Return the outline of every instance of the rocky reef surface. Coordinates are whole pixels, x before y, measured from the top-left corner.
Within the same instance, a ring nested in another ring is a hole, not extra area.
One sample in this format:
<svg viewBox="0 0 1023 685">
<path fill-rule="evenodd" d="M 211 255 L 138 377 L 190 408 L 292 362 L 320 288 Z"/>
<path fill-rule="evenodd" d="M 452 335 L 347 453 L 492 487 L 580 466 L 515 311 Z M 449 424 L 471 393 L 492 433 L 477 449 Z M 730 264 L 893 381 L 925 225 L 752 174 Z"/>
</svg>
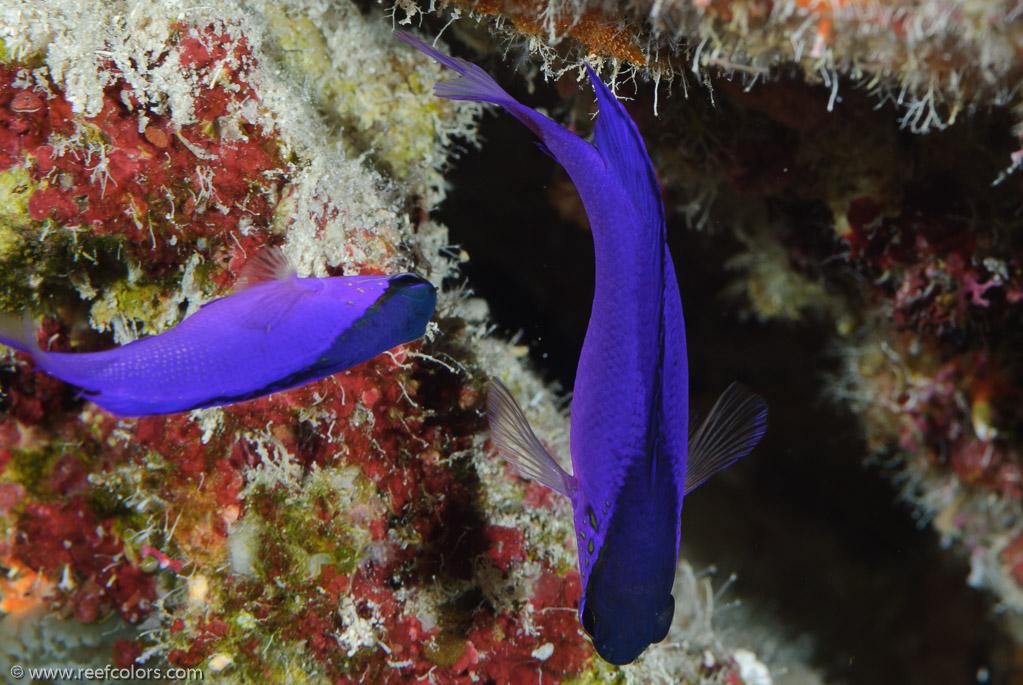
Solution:
<svg viewBox="0 0 1023 685">
<path fill-rule="evenodd" d="M 849 506 L 839 517 L 863 522 L 880 514 L 875 500 L 848 499 L 827 469 L 807 460 L 829 460 L 842 475 L 845 453 L 895 485 L 889 498 L 909 504 L 907 515 L 934 531 L 951 562 L 915 561 L 905 577 L 936 586 L 931 606 L 944 605 L 953 589 L 929 575 L 935 566 L 950 562 L 964 585 L 983 590 L 1006 641 L 1002 671 L 992 670 L 989 647 L 965 647 L 988 655 L 925 678 L 924 650 L 906 651 L 904 676 L 869 674 L 860 682 L 946 682 L 1012 682 L 1023 609 L 1023 519 L 1021 473 L 1023 369 L 1020 360 L 1023 253 L 1019 228 L 1021 201 L 1019 7 L 1003 2 L 835 2 L 660 1 L 621 3 L 585 0 L 497 2 L 444 4 L 446 29 L 480 53 L 530 53 L 537 73 L 557 87 L 549 108 L 586 131 L 591 113 L 588 97 L 569 99 L 582 60 L 600 66 L 605 79 L 615 79 L 651 149 L 669 210 L 674 212 L 673 253 L 702 255 L 681 278 L 688 327 L 700 336 L 694 293 L 723 296 L 703 311 L 719 322 L 739 309 L 753 326 L 725 325 L 748 343 L 708 334 L 713 369 L 694 374 L 715 380 L 726 367 L 760 381 L 772 407 L 772 427 L 786 426 L 789 448 L 809 440 L 818 446 L 784 478 L 767 475 L 776 487 L 834 492 L 831 507 Z M 580 326 L 571 306 L 530 305 L 547 322 L 529 335 L 570 351 L 578 343 Z M 564 178 L 552 172 L 547 200 L 566 230 L 586 224 Z M 576 271 L 516 284 L 525 290 L 568 293 L 587 280 Z M 585 240 L 549 238 L 538 228 L 526 242 L 544 243 L 551 263 L 585 244 Z M 821 432 L 795 415 L 847 417 L 848 435 Z M 424 4 L 397 3 L 411 21 L 430 20 Z M 847 570 L 822 563 L 816 571 L 853 586 Z M 877 538 L 863 553 L 881 558 L 887 544 Z M 721 259 L 731 276 L 705 266 L 710 255 Z M 779 377 L 781 370 L 818 377 L 815 382 Z M 917 641 L 928 642 L 926 628 L 917 626 Z M 963 644 L 982 632 L 963 630 Z M 501 36 L 490 40 L 480 24 Z M 935 609 L 903 607 L 907 613 Z"/>
<path fill-rule="evenodd" d="M 770 683 L 772 670 L 794 682 L 817 682 L 793 652 L 763 664 L 755 615 L 738 622 L 724 638 L 715 631 L 715 594 L 707 577 L 680 564 L 675 623 L 667 641 L 650 649 L 636 665 L 617 670 L 596 658 L 574 615 L 580 589 L 568 506 L 545 490 L 511 476 L 487 443 L 483 390 L 487 374 L 498 374 L 528 404 L 530 419 L 556 452 L 567 457 L 566 412 L 535 374 L 526 371 L 526 350 L 493 337 L 487 305 L 460 284 L 461 254 L 432 215 L 447 193 L 443 172 L 455 151 L 475 140 L 481 107 L 431 97 L 441 69 L 392 38 L 389 8 L 348 2 L 80 2 L 0 0 L 0 311 L 33 311 L 43 348 L 58 351 L 92 351 L 164 331 L 231 288 L 244 262 L 263 245 L 280 245 L 304 276 L 418 271 L 443 289 L 427 337 L 323 381 L 246 403 L 176 415 L 131 419 L 112 418 L 13 352 L 0 365 L 0 672 L 39 667 L 193 668 L 213 682 L 395 682 L 446 683 L 663 682 Z"/>
</svg>

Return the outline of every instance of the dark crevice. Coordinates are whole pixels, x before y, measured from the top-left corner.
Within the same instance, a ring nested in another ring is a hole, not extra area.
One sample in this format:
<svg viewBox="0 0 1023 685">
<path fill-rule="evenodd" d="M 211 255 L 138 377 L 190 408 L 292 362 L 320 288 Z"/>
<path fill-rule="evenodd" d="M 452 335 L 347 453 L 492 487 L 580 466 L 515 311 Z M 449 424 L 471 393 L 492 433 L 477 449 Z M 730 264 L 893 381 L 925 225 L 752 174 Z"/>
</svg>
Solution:
<svg viewBox="0 0 1023 685">
<path fill-rule="evenodd" d="M 988 599 L 964 584 L 968 569 L 963 561 L 941 547 L 933 531 L 918 528 L 884 474 L 864 466 L 865 448 L 856 417 L 821 399 L 836 362 L 828 353 L 834 324 L 763 325 L 741 319 L 736 302 L 720 295 L 732 277 L 722 266 L 740 247 L 720 230 L 714 235 L 689 231 L 677 216 L 669 218 L 669 232 L 686 318 L 693 408 L 705 413 L 731 380 L 741 380 L 767 399 L 771 412 L 768 433 L 762 445 L 747 459 L 718 476 L 687 499 L 683 521 L 684 553 L 698 569 L 716 564 L 721 579 L 734 571 L 739 578 L 727 597 L 741 599 L 747 611 L 783 638 L 809 635 L 807 660 L 833 683 L 880 685 L 977 682 L 978 669 L 987 669 L 990 683 L 1011 682 L 1006 639 L 993 619 Z M 507 336 L 523 330 L 535 368 L 546 378 L 570 390 L 588 318 L 593 284 L 593 249 L 589 232 L 573 218 L 559 166 L 532 146 L 528 133 L 508 115 L 486 115 L 482 125 L 483 147 L 455 161 L 448 198 L 435 216 L 450 228 L 451 241 L 463 247 L 471 257 L 464 270 L 470 286 L 489 303 L 499 331 Z M 534 106 L 546 93 L 522 97 Z M 522 82 L 508 75 L 501 84 Z"/>
</svg>

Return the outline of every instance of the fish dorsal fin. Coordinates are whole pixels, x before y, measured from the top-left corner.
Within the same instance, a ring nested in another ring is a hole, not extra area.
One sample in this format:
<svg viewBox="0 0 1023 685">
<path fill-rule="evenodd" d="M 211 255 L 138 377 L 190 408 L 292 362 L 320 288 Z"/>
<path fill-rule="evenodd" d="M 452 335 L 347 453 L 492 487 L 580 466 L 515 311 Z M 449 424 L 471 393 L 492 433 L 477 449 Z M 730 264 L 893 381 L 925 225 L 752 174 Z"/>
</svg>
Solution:
<svg viewBox="0 0 1023 685">
<path fill-rule="evenodd" d="M 572 497 L 576 489 L 575 478 L 561 468 L 535 435 L 521 409 L 506 386 L 496 378 L 492 378 L 489 385 L 488 414 L 493 441 L 502 457 L 513 466 L 520 475 L 538 482 L 568 497 Z"/>
<path fill-rule="evenodd" d="M 690 438 L 686 468 L 685 494 L 689 493 L 713 475 L 751 452 L 766 432 L 767 424 L 767 406 L 763 399 L 741 384 L 733 382 L 718 399 L 705 420 Z"/>
<path fill-rule="evenodd" d="M 587 65 L 587 70 L 598 101 L 599 112 L 594 128 L 594 144 L 606 164 L 613 172 L 648 225 L 660 226 L 664 221 L 664 216 L 660 190 L 644 143 L 635 124 L 624 108 L 591 68 Z"/>
<path fill-rule="evenodd" d="M 253 258 L 248 260 L 242 268 L 234 285 L 234 292 L 240 292 L 260 283 L 289 279 L 297 274 L 296 270 L 281 248 L 275 246 L 262 248 Z"/>
</svg>

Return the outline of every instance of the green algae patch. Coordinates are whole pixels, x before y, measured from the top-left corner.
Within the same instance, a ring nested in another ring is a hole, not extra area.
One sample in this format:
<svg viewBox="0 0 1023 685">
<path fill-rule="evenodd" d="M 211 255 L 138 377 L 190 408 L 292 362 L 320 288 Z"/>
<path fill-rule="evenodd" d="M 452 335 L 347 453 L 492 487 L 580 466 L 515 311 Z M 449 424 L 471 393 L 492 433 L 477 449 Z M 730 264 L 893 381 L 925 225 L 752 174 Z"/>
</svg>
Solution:
<svg viewBox="0 0 1023 685">
<path fill-rule="evenodd" d="M 101 296 L 92 306 L 90 312 L 90 324 L 96 330 L 102 332 L 116 328 L 118 318 L 133 322 L 134 333 L 140 336 L 162 333 L 175 323 L 178 315 L 176 306 L 167 301 L 167 290 L 164 286 L 155 284 L 133 285 L 127 281 L 122 280 L 104 288 Z"/>
<path fill-rule="evenodd" d="M 26 450 L 16 449 L 10 451 L 10 458 L 3 473 L 2 479 L 7 482 L 18 483 L 30 494 L 38 497 L 53 493 L 47 481 L 54 464 L 61 456 L 61 451 L 47 448 L 36 450 Z"/>
<path fill-rule="evenodd" d="M 90 468 L 94 459 L 90 456 L 87 443 L 77 445 L 60 441 L 48 443 L 27 448 L 9 450 L 10 458 L 0 477 L 0 482 L 18 483 L 33 497 L 43 500 L 58 499 L 64 496 L 64 488 L 75 479 L 73 475 L 78 470 L 86 470 Z"/>
<path fill-rule="evenodd" d="M 16 207 L 7 218 L 1 214 L 11 206 L 4 207 L 0 198 L 0 311 L 17 313 L 26 310 L 49 315 L 60 307 L 91 299 L 102 290 L 114 269 L 123 273 L 123 267 L 116 266 L 122 239 L 112 236 L 98 236 L 75 226 L 63 226 L 50 219 L 35 221 L 19 214 Z M 10 195 L 16 199 L 31 194 L 31 188 L 23 193 L 18 185 L 10 186 Z"/>
<path fill-rule="evenodd" d="M 437 141 L 446 146 L 457 136 L 472 140 L 477 130 L 473 118 L 481 109 L 479 105 L 453 102 L 434 98 L 430 92 L 433 82 L 442 79 L 441 69 L 392 39 L 390 32 L 368 22 L 357 9 L 347 6 L 336 6 L 319 14 L 268 7 L 265 13 L 280 48 L 275 56 L 283 67 L 311 85 L 314 103 L 333 131 L 344 132 L 337 139 L 349 152 L 367 156 L 381 172 L 401 182 L 412 182 L 429 206 L 443 198 L 443 179 L 435 170 L 445 161 L 437 156 Z M 386 46 L 369 50 L 359 49 L 360 45 Z"/>
<path fill-rule="evenodd" d="M 462 635 L 448 631 L 442 631 L 424 645 L 424 654 L 429 660 L 438 667 L 444 669 L 451 668 L 462 658 L 469 641 Z"/>
<path fill-rule="evenodd" d="M 25 167 L 19 166 L 0 173 L 0 260 L 5 259 L 7 254 L 17 248 L 23 239 L 22 232 L 31 228 L 33 223 L 29 217 L 28 205 L 29 199 L 36 188 L 29 172 Z"/>
<path fill-rule="evenodd" d="M 350 518 L 350 509 L 363 509 L 372 503 L 366 482 L 361 487 L 353 482 L 334 488 L 329 483 L 339 478 L 347 481 L 352 475 L 345 470 L 329 469 L 311 478 L 299 501 L 293 501 L 293 494 L 282 488 L 255 492 L 247 499 L 251 515 L 260 521 L 251 521 L 246 525 L 255 527 L 248 544 L 258 542 L 258 555 L 254 557 L 257 574 L 269 579 L 281 579 L 287 585 L 299 586 L 319 577 L 325 567 L 331 567 L 343 575 L 354 571 L 369 540 L 369 534 Z"/>
</svg>

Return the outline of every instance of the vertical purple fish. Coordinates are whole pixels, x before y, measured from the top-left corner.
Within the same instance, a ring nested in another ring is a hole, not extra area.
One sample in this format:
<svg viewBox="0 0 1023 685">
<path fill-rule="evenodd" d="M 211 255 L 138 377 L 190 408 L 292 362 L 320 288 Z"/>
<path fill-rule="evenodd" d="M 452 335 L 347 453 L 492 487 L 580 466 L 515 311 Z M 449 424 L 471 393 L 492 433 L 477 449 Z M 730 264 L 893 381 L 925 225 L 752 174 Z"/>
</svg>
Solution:
<svg viewBox="0 0 1023 685">
<path fill-rule="evenodd" d="M 299 278 L 279 248 L 266 248 L 246 264 L 234 294 L 213 301 L 169 331 L 102 352 L 82 353 L 53 353 L 39 349 L 31 325 L 0 314 L 0 343 L 31 355 L 41 370 L 80 388 L 82 394 L 113 414 L 135 416 L 177 412 L 248 400 L 317 380 L 351 367 L 389 349 L 421 337 L 436 305 L 435 287 L 417 275 Z"/>
<path fill-rule="evenodd" d="M 567 475 L 539 442 L 509 391 L 496 379 L 491 385 L 490 418 L 494 440 L 504 457 L 526 475 L 571 498 L 584 588 L 579 609 L 580 620 L 602 658 L 614 664 L 630 664 L 652 643 L 661 641 L 669 630 L 675 606 L 671 592 L 677 559 L 683 496 L 716 472 L 752 451 L 766 429 L 766 407 L 761 399 L 735 383 L 723 394 L 702 426 L 689 438 L 688 376 L 682 307 L 672 260 L 668 248 L 659 188 L 643 142 L 627 112 L 588 67 L 599 107 L 592 145 L 509 96 L 479 66 L 440 53 L 404 32 L 397 36 L 462 75 L 435 85 L 435 94 L 445 98 L 488 102 L 502 106 L 536 134 L 545 150 L 565 168 L 579 192 L 591 224 L 595 247 L 596 279 L 591 315 L 578 366 L 571 415 L 571 451 L 574 475 Z"/>
</svg>

